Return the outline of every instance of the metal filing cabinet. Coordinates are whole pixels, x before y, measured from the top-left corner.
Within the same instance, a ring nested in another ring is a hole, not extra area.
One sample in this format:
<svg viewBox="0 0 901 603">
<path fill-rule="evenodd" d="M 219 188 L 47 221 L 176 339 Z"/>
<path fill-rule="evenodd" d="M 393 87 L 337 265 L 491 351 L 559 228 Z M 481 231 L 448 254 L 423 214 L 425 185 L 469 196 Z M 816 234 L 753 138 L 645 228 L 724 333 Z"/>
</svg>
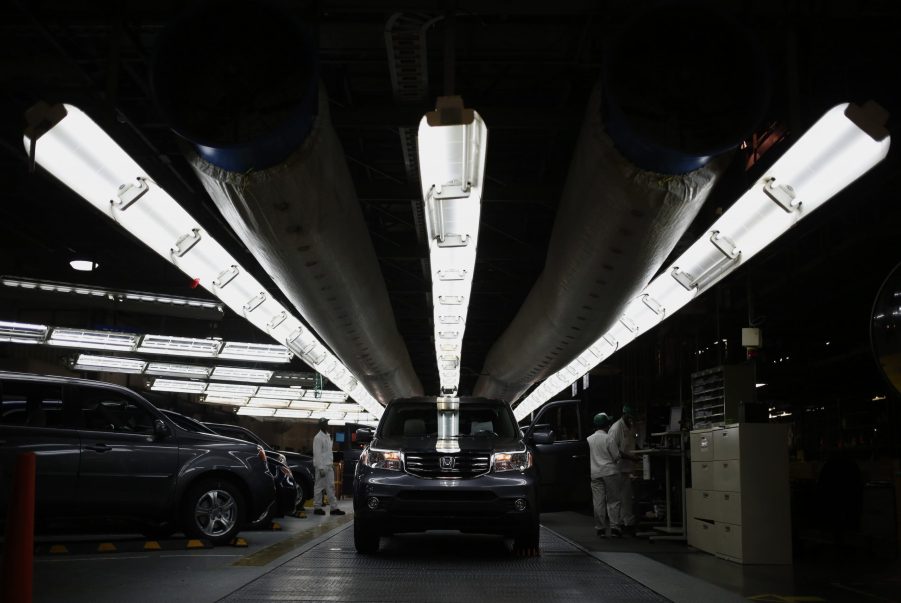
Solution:
<svg viewBox="0 0 901 603">
<path fill-rule="evenodd" d="M 783 424 L 743 423 L 717 428 L 695 430 L 690 433 L 692 486 L 687 493 L 687 537 L 689 545 L 735 562 L 751 564 L 790 564 L 792 558 L 788 466 L 788 428 Z"/>
</svg>

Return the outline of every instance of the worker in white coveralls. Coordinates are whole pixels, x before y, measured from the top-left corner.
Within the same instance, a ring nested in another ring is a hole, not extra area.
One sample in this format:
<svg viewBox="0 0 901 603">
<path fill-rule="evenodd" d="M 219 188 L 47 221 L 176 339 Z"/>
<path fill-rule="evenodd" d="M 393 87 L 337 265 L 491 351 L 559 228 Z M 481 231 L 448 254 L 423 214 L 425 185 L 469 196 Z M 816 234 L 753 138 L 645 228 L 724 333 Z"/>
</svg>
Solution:
<svg viewBox="0 0 901 603">
<path fill-rule="evenodd" d="M 610 536 L 621 537 L 622 524 L 620 514 L 620 483 L 621 478 L 617 465 L 620 455 L 617 445 L 607 432 L 611 422 L 610 417 L 604 413 L 598 413 L 593 420 L 596 431 L 587 438 L 589 448 L 590 472 L 596 534 L 602 538 L 606 537 L 608 524 L 610 529 Z"/>
<path fill-rule="evenodd" d="M 324 515 L 323 504 L 323 489 L 327 494 L 331 515 L 344 515 L 345 511 L 339 510 L 334 488 L 335 479 L 333 466 L 332 441 L 327 431 L 328 419 L 320 418 L 318 423 L 319 431 L 314 438 L 313 445 L 313 461 L 315 473 L 314 498 L 314 515 Z"/>
<path fill-rule="evenodd" d="M 621 456 L 617 464 L 620 475 L 620 496 L 621 502 L 620 511 L 624 532 L 631 534 L 635 533 L 636 519 L 634 512 L 634 496 L 632 484 L 632 476 L 637 461 L 641 461 L 641 457 L 632 453 L 636 448 L 634 425 L 634 412 L 631 406 L 623 405 L 621 418 L 615 422 L 609 430 L 609 435 L 615 442 Z"/>
</svg>

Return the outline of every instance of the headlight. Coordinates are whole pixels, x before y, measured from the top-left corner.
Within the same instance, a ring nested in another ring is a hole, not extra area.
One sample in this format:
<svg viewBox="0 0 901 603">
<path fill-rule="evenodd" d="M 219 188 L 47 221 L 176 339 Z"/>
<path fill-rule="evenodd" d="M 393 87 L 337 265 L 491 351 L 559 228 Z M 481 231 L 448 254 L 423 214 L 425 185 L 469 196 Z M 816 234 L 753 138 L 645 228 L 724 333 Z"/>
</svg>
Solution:
<svg viewBox="0 0 901 603">
<path fill-rule="evenodd" d="M 532 466 L 532 454 L 527 450 L 519 452 L 498 452 L 493 455 L 493 468 L 495 472 L 512 471 L 522 471 Z"/>
<path fill-rule="evenodd" d="M 370 448 L 361 453 L 360 462 L 369 467 L 380 469 L 393 470 L 398 471 L 402 470 L 402 461 L 400 451 L 374 449 Z"/>
</svg>

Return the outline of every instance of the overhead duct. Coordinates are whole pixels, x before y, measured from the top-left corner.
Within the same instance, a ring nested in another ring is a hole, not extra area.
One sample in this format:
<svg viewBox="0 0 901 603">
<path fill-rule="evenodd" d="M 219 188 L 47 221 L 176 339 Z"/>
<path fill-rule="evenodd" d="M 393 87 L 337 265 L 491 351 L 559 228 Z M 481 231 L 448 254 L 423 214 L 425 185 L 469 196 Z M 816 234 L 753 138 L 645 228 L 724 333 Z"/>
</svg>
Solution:
<svg viewBox="0 0 901 603">
<path fill-rule="evenodd" d="M 613 325 L 625 307 L 654 276 L 691 223 L 730 161 L 724 152 L 736 147 L 758 121 L 768 98 L 763 61 L 749 50 L 755 47 L 740 28 L 705 7 L 668 6 L 635 21 L 621 33 L 607 60 L 602 80 L 593 91 L 562 195 L 543 271 L 513 321 L 490 350 L 472 395 L 515 401 L 534 384 L 566 366 Z M 747 51 L 748 65 L 738 66 L 729 48 Z"/>
<path fill-rule="evenodd" d="M 317 64 L 310 33 L 276 2 L 204 2 L 195 6 L 161 35 L 154 64 L 153 83 L 159 109 L 175 132 L 192 144 L 188 161 L 224 218 L 308 324 L 376 399 L 383 403 L 395 397 L 421 395 L 422 389 L 397 328 L 385 286 L 337 135 L 330 124 L 326 94 L 318 84 Z"/>
</svg>

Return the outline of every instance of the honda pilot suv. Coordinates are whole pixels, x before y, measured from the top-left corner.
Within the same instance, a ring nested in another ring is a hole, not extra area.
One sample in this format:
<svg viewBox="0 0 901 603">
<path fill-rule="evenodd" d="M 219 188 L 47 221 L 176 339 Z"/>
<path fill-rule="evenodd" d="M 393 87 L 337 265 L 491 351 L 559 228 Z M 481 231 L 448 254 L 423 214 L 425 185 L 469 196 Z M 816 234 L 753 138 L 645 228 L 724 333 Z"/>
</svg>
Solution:
<svg viewBox="0 0 901 603">
<path fill-rule="evenodd" d="M 35 520 L 47 525 L 62 520 L 122 520 L 140 525 L 147 535 L 165 535 L 179 528 L 192 537 L 209 539 L 214 545 L 230 542 L 244 523 L 263 517 L 274 503 L 275 491 L 265 452 L 260 446 L 213 434 L 201 433 L 182 428 L 138 394 L 126 388 L 102 382 L 71 378 L 0 372 L 0 519 L 6 520 L 6 504 L 13 485 L 13 473 L 18 454 L 31 451 L 36 455 Z"/>
<path fill-rule="evenodd" d="M 442 410 L 442 398 L 421 397 L 394 400 L 387 405 L 374 436 L 358 429 L 357 440 L 373 437 L 357 464 L 354 482 L 354 538 L 357 552 L 372 553 L 378 550 L 380 537 L 395 533 L 431 530 L 459 530 L 464 532 L 493 533 L 513 537 L 517 548 L 538 547 L 539 521 L 532 456 L 508 403 L 480 398 L 453 398 L 452 410 Z"/>
</svg>

